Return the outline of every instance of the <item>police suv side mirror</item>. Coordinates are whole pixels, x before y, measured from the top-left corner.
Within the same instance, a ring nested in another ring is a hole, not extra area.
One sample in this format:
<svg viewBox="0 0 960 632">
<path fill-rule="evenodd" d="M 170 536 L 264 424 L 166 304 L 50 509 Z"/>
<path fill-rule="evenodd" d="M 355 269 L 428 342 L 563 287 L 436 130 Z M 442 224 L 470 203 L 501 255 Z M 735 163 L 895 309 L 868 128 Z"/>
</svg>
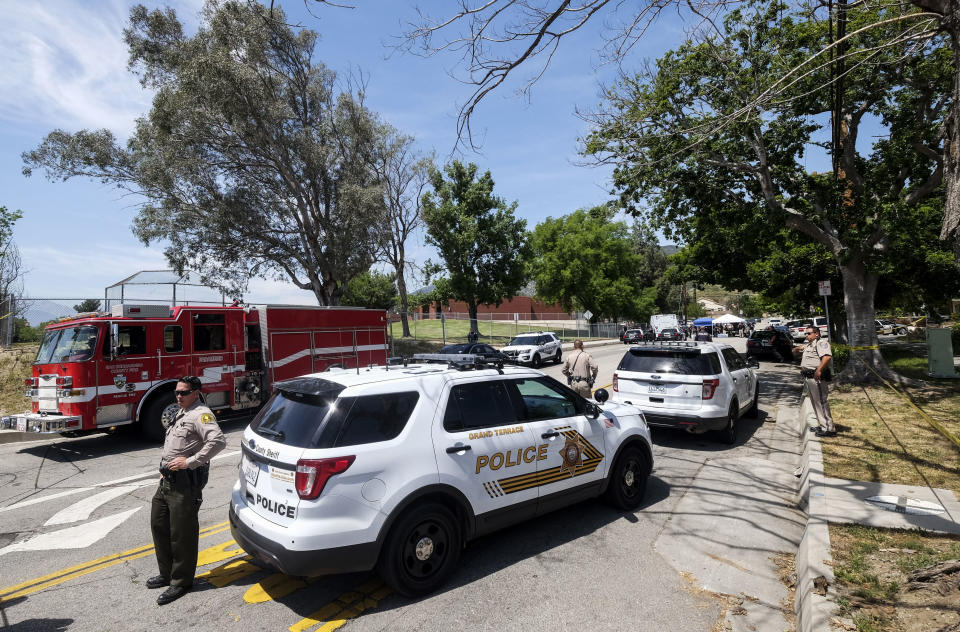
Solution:
<svg viewBox="0 0 960 632">
<path fill-rule="evenodd" d="M 609 399 L 609 394 L 605 389 L 601 388 L 594 391 L 594 400 L 601 404 L 605 402 Z"/>
<path fill-rule="evenodd" d="M 598 405 L 597 405 L 592 402 L 587 402 L 585 408 L 584 412 L 585 416 L 591 419 L 597 419 L 599 416 L 601 411 Z"/>
<path fill-rule="evenodd" d="M 759 368 L 759 363 L 758 359 L 752 356 L 751 356 L 746 359 L 747 365 L 748 367 L 755 368 Z"/>
</svg>

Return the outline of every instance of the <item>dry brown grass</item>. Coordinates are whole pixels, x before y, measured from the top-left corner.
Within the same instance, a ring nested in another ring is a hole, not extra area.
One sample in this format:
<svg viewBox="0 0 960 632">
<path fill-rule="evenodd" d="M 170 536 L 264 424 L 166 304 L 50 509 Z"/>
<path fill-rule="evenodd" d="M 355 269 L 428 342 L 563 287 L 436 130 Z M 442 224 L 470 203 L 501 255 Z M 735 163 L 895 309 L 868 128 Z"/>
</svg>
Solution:
<svg viewBox="0 0 960 632">
<path fill-rule="evenodd" d="M 832 525 L 829 529 L 837 592 L 836 599 L 840 616 L 851 619 L 857 631 L 866 632 L 883 630 L 891 632 L 928 632 L 951 629 L 960 624 L 960 614 L 957 607 L 960 589 L 956 576 L 938 584 L 915 584 L 908 581 L 909 572 L 943 561 L 960 558 L 960 535 L 938 535 L 918 531 L 879 529 L 861 525 Z"/>
<path fill-rule="evenodd" d="M 29 409 L 30 403 L 28 399 L 23 396 L 24 388 L 24 379 L 31 376 L 31 366 L 39 348 L 35 345 L 15 347 L 7 350 L 0 350 L 0 414 L 19 413 Z"/>
<path fill-rule="evenodd" d="M 830 395 L 831 407 L 838 431 L 838 436 L 822 442 L 825 474 L 832 477 L 899 484 L 921 484 L 952 490 L 960 496 L 960 448 L 939 433 L 911 406 L 886 386 L 836 388 Z M 955 436 L 960 435 L 960 396 L 954 388 L 913 389 L 910 394 L 925 412 L 948 429 Z"/>
</svg>

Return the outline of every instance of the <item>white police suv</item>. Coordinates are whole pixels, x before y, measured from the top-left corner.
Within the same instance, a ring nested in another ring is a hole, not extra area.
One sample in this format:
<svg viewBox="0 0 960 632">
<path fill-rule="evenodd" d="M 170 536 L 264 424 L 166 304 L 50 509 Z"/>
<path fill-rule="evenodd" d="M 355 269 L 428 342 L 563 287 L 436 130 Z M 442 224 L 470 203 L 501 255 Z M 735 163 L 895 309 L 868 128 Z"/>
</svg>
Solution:
<svg viewBox="0 0 960 632">
<path fill-rule="evenodd" d="M 529 364 L 536 368 L 540 367 L 544 361 L 552 360 L 559 364 L 562 360 L 562 344 L 553 332 L 538 331 L 520 334 L 512 338 L 506 346 L 500 350 L 514 362 L 522 364 Z"/>
<path fill-rule="evenodd" d="M 239 480 L 233 489 L 229 517 L 233 536 L 243 549 L 260 561 L 292 576 L 306 576 L 376 569 L 401 595 L 416 596 L 435 590 L 454 569 L 467 540 L 602 493 L 616 507 L 631 511 L 641 505 L 653 462 L 649 430 L 639 409 L 619 403 L 602 407 L 537 371 L 517 366 L 491 367 L 473 356 L 420 356 L 404 366 L 373 367 L 356 371 L 337 369 L 275 384 L 275 393 L 244 432 Z M 598 402 L 606 401 L 606 392 L 596 392 Z"/>
<path fill-rule="evenodd" d="M 644 342 L 632 346 L 624 355 L 614 373 L 612 400 L 641 408 L 650 426 L 677 428 L 693 433 L 718 430 L 723 443 L 734 444 L 737 438 L 737 420 L 744 415 L 756 416 L 760 381 L 755 370 L 759 363 L 753 358 L 745 358 L 729 345 L 716 342 Z"/>
</svg>

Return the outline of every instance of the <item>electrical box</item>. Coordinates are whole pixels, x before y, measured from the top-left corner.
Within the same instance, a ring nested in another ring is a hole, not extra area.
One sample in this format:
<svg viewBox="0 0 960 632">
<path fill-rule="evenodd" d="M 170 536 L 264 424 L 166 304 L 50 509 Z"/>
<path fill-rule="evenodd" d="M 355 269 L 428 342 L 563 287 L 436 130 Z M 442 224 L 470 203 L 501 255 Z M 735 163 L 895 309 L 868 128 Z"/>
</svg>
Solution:
<svg viewBox="0 0 960 632">
<path fill-rule="evenodd" d="M 168 305 L 150 304 L 140 305 L 130 304 L 112 305 L 111 312 L 112 317 L 141 318 L 166 318 L 171 316 L 171 309 Z"/>
<path fill-rule="evenodd" d="M 931 328 L 926 329 L 928 352 L 929 376 L 940 378 L 960 378 L 955 371 L 951 335 L 951 328 Z"/>
</svg>

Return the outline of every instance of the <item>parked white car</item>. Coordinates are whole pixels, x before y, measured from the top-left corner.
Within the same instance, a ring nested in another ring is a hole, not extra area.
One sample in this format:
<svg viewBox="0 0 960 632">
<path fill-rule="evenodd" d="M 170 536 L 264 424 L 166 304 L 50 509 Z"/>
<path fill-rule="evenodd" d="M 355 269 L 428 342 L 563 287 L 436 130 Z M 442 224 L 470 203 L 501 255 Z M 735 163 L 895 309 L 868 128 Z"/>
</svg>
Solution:
<svg viewBox="0 0 960 632">
<path fill-rule="evenodd" d="M 500 351 L 513 361 L 519 364 L 528 364 L 536 368 L 540 367 L 544 362 L 551 360 L 559 364 L 562 360 L 562 344 L 554 333 L 539 331 L 520 334 L 511 339 L 509 343 L 504 347 Z"/>
</svg>

